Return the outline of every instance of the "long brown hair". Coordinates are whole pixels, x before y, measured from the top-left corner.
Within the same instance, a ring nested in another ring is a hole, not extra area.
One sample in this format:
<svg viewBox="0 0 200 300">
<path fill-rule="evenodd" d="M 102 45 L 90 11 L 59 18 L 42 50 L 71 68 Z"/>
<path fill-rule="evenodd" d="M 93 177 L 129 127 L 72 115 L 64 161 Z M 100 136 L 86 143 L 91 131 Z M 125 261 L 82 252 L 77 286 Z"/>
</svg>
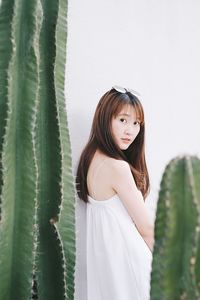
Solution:
<svg viewBox="0 0 200 300">
<path fill-rule="evenodd" d="M 112 88 L 112 89 L 104 94 L 101 98 L 97 106 L 94 116 L 89 139 L 81 154 L 78 164 L 76 176 L 76 187 L 77 193 L 80 199 L 87 203 L 88 201 L 87 173 L 93 157 L 97 149 L 109 157 L 121 160 L 128 162 L 132 173 L 136 183 L 137 187 L 141 192 L 144 198 L 145 199 L 149 192 L 150 187 L 148 171 L 146 166 L 144 142 L 145 138 L 145 128 L 144 113 L 142 105 L 138 97 L 129 92 L 121 93 Z M 125 105 L 132 105 L 136 112 L 137 117 L 140 121 L 140 130 L 134 141 L 132 143 L 126 150 L 121 150 L 115 141 L 112 134 L 111 125 L 112 118 L 117 116 L 120 111 L 122 110 Z"/>
</svg>

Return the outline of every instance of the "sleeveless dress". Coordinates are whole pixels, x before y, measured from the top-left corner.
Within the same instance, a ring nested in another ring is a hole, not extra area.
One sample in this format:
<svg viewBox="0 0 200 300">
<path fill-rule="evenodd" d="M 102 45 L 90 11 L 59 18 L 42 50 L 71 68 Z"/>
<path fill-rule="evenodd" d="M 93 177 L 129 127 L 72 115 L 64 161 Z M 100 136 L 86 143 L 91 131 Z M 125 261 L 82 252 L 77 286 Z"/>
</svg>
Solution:
<svg viewBox="0 0 200 300">
<path fill-rule="evenodd" d="M 106 200 L 96 200 L 88 195 L 87 212 L 87 288 L 88 300 L 146 300 L 150 299 L 150 281 L 152 257 L 152 253 L 143 239 L 123 204 L 116 193 L 114 196 Z"/>
</svg>

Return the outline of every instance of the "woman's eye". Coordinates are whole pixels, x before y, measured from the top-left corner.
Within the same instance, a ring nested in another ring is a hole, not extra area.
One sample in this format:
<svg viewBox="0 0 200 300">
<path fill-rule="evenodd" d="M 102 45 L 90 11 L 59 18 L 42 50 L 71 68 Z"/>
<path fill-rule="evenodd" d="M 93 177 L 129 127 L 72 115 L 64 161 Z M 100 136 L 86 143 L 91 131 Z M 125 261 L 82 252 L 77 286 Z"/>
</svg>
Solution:
<svg viewBox="0 0 200 300">
<path fill-rule="evenodd" d="M 139 121 L 135 121 L 134 124 L 135 126 L 136 124 L 140 125 L 140 122 Z"/>
<path fill-rule="evenodd" d="M 126 119 L 122 118 L 119 120 L 123 123 L 126 123 L 123 121 L 126 121 Z"/>
</svg>

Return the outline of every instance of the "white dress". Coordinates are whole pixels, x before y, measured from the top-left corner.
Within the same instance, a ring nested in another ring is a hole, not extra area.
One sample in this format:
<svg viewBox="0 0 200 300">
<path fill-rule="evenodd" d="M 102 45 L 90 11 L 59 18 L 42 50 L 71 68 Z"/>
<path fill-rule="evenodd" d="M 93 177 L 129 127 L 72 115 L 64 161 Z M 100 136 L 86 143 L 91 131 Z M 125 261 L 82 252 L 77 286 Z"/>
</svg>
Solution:
<svg viewBox="0 0 200 300">
<path fill-rule="evenodd" d="M 150 299 L 150 282 L 152 258 L 152 254 L 150 250 L 140 234 L 123 204 L 118 195 L 117 194 L 106 200 L 96 200 L 88 195 L 87 212 L 87 300 L 146 300 Z"/>
</svg>

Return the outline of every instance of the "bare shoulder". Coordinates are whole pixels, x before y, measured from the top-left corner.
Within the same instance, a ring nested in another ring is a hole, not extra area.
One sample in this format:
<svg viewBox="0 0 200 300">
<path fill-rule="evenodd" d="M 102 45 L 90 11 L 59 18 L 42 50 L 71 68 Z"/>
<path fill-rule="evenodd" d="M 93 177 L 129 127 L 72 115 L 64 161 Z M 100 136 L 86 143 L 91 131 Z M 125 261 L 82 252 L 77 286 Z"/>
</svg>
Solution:
<svg viewBox="0 0 200 300">
<path fill-rule="evenodd" d="M 102 171 L 103 169 L 108 176 L 106 177 L 110 177 L 114 176 L 114 178 L 117 174 L 121 174 L 121 176 L 127 175 L 127 173 L 131 174 L 130 166 L 129 166 L 128 162 L 125 161 L 121 159 L 118 159 L 103 155 L 102 155 L 98 153 L 95 156 L 97 164 L 97 165 L 102 162 L 105 161 L 105 162 L 102 169 Z"/>
<path fill-rule="evenodd" d="M 130 168 L 128 162 L 125 162 L 127 161 L 117 159 L 111 158 L 110 162 L 113 168 L 119 169 L 124 168 Z"/>
<path fill-rule="evenodd" d="M 125 160 L 120 160 L 111 158 L 109 161 L 111 171 L 116 175 L 117 174 L 125 174 L 129 173 L 130 174 L 131 172 L 130 167 L 128 163 L 129 162 L 123 161 Z"/>
<path fill-rule="evenodd" d="M 109 166 L 110 180 L 112 188 L 116 191 L 120 191 L 118 190 L 121 189 L 122 186 L 128 190 L 130 187 L 130 185 L 133 189 L 133 186 L 136 190 L 136 183 L 131 171 L 129 164 L 125 161 L 124 160 L 110 159 L 109 162 Z"/>
</svg>

